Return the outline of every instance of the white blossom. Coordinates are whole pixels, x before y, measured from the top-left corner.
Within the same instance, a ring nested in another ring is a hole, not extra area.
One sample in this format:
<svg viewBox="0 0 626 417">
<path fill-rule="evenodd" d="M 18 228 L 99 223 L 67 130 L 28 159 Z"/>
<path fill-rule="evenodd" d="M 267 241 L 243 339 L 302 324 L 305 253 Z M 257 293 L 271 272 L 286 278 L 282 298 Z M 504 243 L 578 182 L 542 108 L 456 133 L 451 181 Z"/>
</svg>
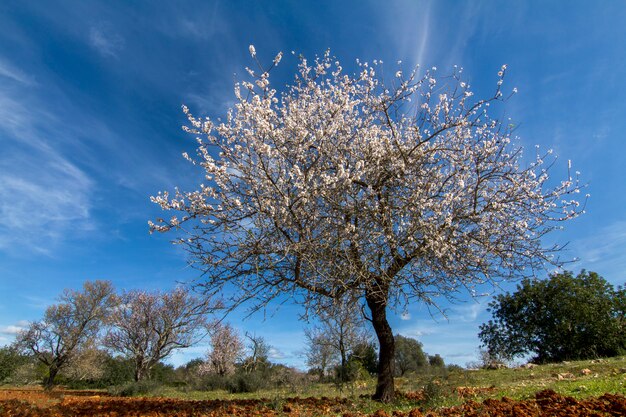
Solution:
<svg viewBox="0 0 626 417">
<path fill-rule="evenodd" d="M 283 53 L 281 52 L 279 52 L 276 56 L 273 61 L 273 63 L 275 66 L 279 64 L 282 59 Z"/>
<path fill-rule="evenodd" d="M 234 304 L 253 299 L 259 309 L 275 297 L 289 294 L 315 310 L 342 296 L 383 300 L 386 307 L 420 300 L 433 304 L 436 296 L 451 297 L 458 291 L 501 279 L 517 277 L 554 261 L 551 254 L 559 248 L 545 247 L 542 236 L 584 211 L 584 203 L 572 198 L 581 187 L 576 177 L 551 187 L 547 171 L 554 161 L 547 155 L 538 154 L 528 166 L 506 128 L 489 114 L 500 111 L 500 87 L 489 99 L 475 100 L 457 67 L 452 77 L 436 79 L 432 71 L 420 78 L 413 74 L 386 85 L 376 66 L 357 61 L 358 74 L 349 75 L 329 52 L 311 62 L 301 57 L 296 79 L 280 93 L 271 87 L 269 72 L 255 76 L 254 83 L 239 82 L 249 92 L 236 94 L 236 103 L 224 120 L 200 123 L 185 109 L 190 125 L 185 130 L 200 138 L 196 161 L 204 170 L 208 183 L 189 192 L 161 193 L 151 199 L 163 209 L 182 212 L 173 223 L 159 218 L 149 225 L 154 232 L 176 229 L 190 233 L 179 241 L 191 253 L 191 260 L 205 272 L 205 290 L 216 294 L 227 288 Z"/>
</svg>

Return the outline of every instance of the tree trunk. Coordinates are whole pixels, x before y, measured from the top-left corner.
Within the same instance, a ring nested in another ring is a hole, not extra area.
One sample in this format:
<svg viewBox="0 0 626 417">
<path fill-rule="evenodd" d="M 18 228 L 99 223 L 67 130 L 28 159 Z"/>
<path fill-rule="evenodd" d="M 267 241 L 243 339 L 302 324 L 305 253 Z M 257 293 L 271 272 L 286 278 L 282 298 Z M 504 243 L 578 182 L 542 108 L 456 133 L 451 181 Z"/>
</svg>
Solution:
<svg viewBox="0 0 626 417">
<path fill-rule="evenodd" d="M 50 390 L 53 388 L 55 379 L 60 369 L 56 366 L 50 366 L 48 370 L 48 375 L 44 380 L 44 389 L 46 390 Z"/>
<path fill-rule="evenodd" d="M 146 377 L 147 371 L 145 364 L 143 363 L 143 359 L 137 359 L 136 362 L 134 378 L 135 382 L 138 382 L 142 380 Z"/>
<path fill-rule="evenodd" d="M 340 355 L 341 359 L 340 372 L 339 378 L 342 383 L 346 382 L 348 381 L 347 366 L 346 350 L 344 346 L 343 340 L 340 339 L 339 345 L 340 349 Z"/>
<path fill-rule="evenodd" d="M 394 380 L 394 359 L 395 347 L 393 333 L 386 317 L 386 290 L 385 293 L 377 291 L 366 291 L 366 301 L 371 312 L 373 326 L 379 342 L 380 349 L 379 353 L 378 376 L 376 391 L 372 398 L 382 402 L 389 402 L 393 400 L 395 395 Z"/>
</svg>

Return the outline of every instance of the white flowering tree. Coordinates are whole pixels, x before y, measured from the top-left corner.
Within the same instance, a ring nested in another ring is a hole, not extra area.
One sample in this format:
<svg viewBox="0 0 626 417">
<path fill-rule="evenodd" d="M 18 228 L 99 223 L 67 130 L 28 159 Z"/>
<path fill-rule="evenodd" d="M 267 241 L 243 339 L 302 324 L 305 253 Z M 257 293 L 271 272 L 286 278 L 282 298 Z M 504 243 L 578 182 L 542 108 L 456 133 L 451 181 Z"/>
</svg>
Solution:
<svg viewBox="0 0 626 417">
<path fill-rule="evenodd" d="M 190 347 L 201 339 L 207 323 L 207 314 L 211 312 L 215 306 L 194 297 L 185 288 L 177 288 L 167 293 L 132 290 L 118 296 L 118 306 L 112 312 L 109 319 L 112 326 L 104 339 L 104 345 L 113 351 L 118 352 L 133 360 L 135 382 L 148 378 L 151 370 L 156 364 L 176 350 Z"/>
<path fill-rule="evenodd" d="M 235 372 L 237 363 L 242 360 L 245 348 L 242 340 L 236 330 L 229 324 L 224 324 L 217 322 L 211 324 L 209 333 L 210 335 L 210 349 L 207 353 L 207 359 L 201 366 L 199 370 L 201 374 L 206 374 L 210 373 L 222 376 L 228 375 Z"/>
<path fill-rule="evenodd" d="M 551 187 L 548 182 L 548 164 L 539 156 L 530 163 L 523 162 L 521 149 L 511 143 L 510 128 L 489 116 L 488 108 L 503 99 L 502 84 L 505 68 L 501 69 L 493 97 L 477 101 L 458 71 L 438 81 L 434 67 L 419 78 L 415 70 L 406 74 L 400 71 L 385 79 L 380 62 L 359 63 L 359 72 L 349 76 L 329 53 L 311 63 L 301 57 L 294 83 L 279 94 L 270 83 L 269 72 L 281 59 L 280 53 L 270 68 L 262 68 L 253 47 L 249 48 L 259 70 L 248 69 L 248 79 L 235 84 L 236 103 L 223 120 L 196 118 L 184 107 L 191 126 L 184 128 L 198 138 L 197 157 L 184 156 L 203 170 L 204 180 L 193 191 L 162 192 L 151 199 L 165 210 L 175 212 L 173 217 L 150 222 L 152 230 L 164 232 L 175 228 L 184 232 L 177 242 L 188 248 L 192 262 L 202 269 L 205 289 L 216 293 L 228 285 L 234 305 L 252 299 L 259 308 L 277 297 L 291 296 L 308 307 L 328 306 L 328 299 L 359 298 L 366 303 L 380 345 L 378 382 L 374 398 L 387 402 L 394 397 L 393 367 L 394 339 L 387 317 L 388 308 L 401 307 L 413 302 L 437 303 L 437 296 L 454 297 L 460 290 L 473 290 L 477 285 L 530 274 L 547 262 L 557 263 L 553 254 L 561 247 L 545 245 L 541 237 L 581 212 L 578 201 L 568 196 L 579 191 L 578 181 L 570 176 Z"/>
</svg>

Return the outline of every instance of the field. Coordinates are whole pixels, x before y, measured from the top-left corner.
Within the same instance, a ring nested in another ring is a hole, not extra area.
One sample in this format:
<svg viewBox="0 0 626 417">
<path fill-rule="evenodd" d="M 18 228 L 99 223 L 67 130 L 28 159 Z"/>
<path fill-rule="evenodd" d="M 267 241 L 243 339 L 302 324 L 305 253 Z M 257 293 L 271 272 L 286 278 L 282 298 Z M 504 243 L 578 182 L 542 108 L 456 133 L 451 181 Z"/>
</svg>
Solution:
<svg viewBox="0 0 626 417">
<path fill-rule="evenodd" d="M 0 389 L 0 415 L 8 417 L 47 416 L 87 416 L 118 417 L 137 416 L 220 417 L 225 416 L 288 417 L 338 416 L 347 417 L 494 416 L 626 416 L 626 358 L 566 363 L 529 368 L 470 371 L 459 370 L 437 375 L 424 375 L 398 379 L 399 395 L 394 403 L 385 405 L 369 400 L 365 394 L 372 391 L 372 380 L 345 387 L 341 392 L 329 384 L 284 391 L 266 391 L 254 394 L 227 394 L 223 392 L 185 392 L 178 389 L 161 389 L 149 397 L 124 398 L 111 396 L 106 391 L 81 391 L 58 389 L 48 392 L 35 388 L 4 387 Z"/>
</svg>

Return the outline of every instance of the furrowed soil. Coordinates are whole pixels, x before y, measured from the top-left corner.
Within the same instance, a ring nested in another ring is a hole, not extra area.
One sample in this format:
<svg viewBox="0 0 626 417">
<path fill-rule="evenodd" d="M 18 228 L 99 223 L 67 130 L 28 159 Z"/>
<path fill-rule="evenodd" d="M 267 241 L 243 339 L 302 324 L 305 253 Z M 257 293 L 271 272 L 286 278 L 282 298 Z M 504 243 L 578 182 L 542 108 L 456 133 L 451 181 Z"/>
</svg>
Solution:
<svg viewBox="0 0 626 417">
<path fill-rule="evenodd" d="M 558 394 L 551 390 L 544 390 L 536 393 L 533 398 L 516 401 L 505 397 L 498 399 L 488 398 L 482 401 L 467 400 L 461 405 L 430 410 L 418 407 L 402 411 L 381 409 L 370 414 L 359 412 L 353 400 L 346 398 L 287 398 L 279 400 L 262 399 L 210 400 L 192 400 L 165 398 L 125 398 L 109 396 L 105 393 L 94 391 L 55 390 L 48 392 L 38 389 L 0 389 L 0 417 L 62 417 L 77 416 L 128 417 L 132 416 L 203 417 L 247 416 L 262 417 L 302 417 L 325 416 L 360 417 L 402 417 L 511 416 L 527 417 L 536 416 L 626 416 L 626 397 L 620 394 L 606 394 L 596 397 L 580 399 Z"/>
</svg>

